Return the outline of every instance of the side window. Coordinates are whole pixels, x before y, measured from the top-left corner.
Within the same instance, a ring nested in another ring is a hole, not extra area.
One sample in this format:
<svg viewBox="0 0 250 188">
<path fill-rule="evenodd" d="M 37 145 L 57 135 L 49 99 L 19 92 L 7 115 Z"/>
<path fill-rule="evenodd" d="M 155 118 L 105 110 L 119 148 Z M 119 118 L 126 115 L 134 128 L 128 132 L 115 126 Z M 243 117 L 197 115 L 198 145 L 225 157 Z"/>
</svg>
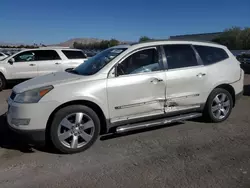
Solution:
<svg viewBox="0 0 250 188">
<path fill-rule="evenodd" d="M 62 51 L 67 58 L 70 59 L 85 59 L 86 57 L 82 51 L 67 50 L 62 50 Z"/>
<path fill-rule="evenodd" d="M 128 57 L 117 66 L 117 73 L 119 76 L 122 75 L 135 74 L 137 73 L 150 72 L 162 70 L 162 68 L 159 61 L 159 55 L 157 50 L 155 49 L 147 49 L 135 53 Z"/>
<path fill-rule="evenodd" d="M 164 48 L 165 53 L 167 58 L 168 68 L 169 69 L 185 68 L 186 67 L 197 66 L 198 64 L 198 60 L 197 62 L 196 56 L 194 51 L 190 45 L 165 45 Z"/>
<path fill-rule="evenodd" d="M 229 57 L 228 55 L 223 49 L 214 47 L 204 46 L 194 45 L 195 48 L 199 54 L 204 64 L 204 65 L 208 65 L 227 59 Z"/>
<path fill-rule="evenodd" d="M 16 63 L 17 62 L 21 62 L 34 61 L 35 59 L 35 55 L 34 51 L 28 51 L 20 53 L 14 57 Z"/>
<path fill-rule="evenodd" d="M 58 60 L 61 59 L 56 51 L 52 50 L 38 50 L 36 51 L 35 52 L 35 60 L 38 61 L 54 60 Z"/>
</svg>

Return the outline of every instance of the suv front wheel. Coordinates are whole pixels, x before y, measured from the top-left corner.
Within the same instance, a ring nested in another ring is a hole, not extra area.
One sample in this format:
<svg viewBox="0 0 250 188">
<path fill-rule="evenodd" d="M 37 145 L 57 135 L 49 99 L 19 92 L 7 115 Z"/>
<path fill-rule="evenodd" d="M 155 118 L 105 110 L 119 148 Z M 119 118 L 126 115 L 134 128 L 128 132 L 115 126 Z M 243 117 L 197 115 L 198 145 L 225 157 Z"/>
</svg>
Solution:
<svg viewBox="0 0 250 188">
<path fill-rule="evenodd" d="M 233 100 L 231 94 L 226 90 L 221 88 L 217 88 L 213 90 L 208 99 L 204 110 L 204 114 L 207 119 L 211 122 L 215 122 L 215 123 L 224 121 L 225 120 L 228 118 L 232 110 L 233 104 Z"/>
<path fill-rule="evenodd" d="M 6 82 L 5 77 L 0 73 L 0 90 L 1 92 L 4 88 L 5 90 Z"/>
<path fill-rule="evenodd" d="M 78 105 L 72 105 L 61 109 L 56 113 L 50 129 L 50 137 L 53 144 L 60 152 L 69 154 L 74 153 L 80 152 L 85 150 L 92 146 L 97 139 L 99 135 L 100 129 L 100 121 L 96 113 L 90 108 L 86 106 Z"/>
</svg>

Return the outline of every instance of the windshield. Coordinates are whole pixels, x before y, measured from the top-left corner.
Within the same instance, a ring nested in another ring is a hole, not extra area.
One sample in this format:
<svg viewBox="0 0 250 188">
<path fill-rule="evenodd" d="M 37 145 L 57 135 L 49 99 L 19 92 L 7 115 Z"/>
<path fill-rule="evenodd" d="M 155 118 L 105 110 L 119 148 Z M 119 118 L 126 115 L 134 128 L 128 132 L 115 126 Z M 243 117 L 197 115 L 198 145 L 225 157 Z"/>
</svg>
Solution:
<svg viewBox="0 0 250 188">
<path fill-rule="evenodd" d="M 105 50 L 90 58 L 80 65 L 70 72 L 75 73 L 81 75 L 92 75 L 96 73 L 100 70 L 112 60 L 128 48 L 109 48 Z"/>
</svg>

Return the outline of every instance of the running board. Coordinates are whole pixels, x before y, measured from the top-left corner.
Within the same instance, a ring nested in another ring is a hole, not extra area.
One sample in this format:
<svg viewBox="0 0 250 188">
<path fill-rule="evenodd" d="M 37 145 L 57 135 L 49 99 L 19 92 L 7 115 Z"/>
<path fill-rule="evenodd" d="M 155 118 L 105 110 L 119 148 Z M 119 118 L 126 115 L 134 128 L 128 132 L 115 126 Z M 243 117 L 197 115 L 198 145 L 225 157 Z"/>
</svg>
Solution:
<svg viewBox="0 0 250 188">
<path fill-rule="evenodd" d="M 141 129 L 153 127 L 157 126 L 161 126 L 167 124 L 184 121 L 185 120 L 191 119 L 199 117 L 203 116 L 202 115 L 202 113 L 191 113 L 187 114 L 184 114 L 176 116 L 160 119 L 138 123 L 130 124 L 122 126 L 117 127 L 116 130 L 117 133 L 121 133 L 138 130 Z"/>
</svg>

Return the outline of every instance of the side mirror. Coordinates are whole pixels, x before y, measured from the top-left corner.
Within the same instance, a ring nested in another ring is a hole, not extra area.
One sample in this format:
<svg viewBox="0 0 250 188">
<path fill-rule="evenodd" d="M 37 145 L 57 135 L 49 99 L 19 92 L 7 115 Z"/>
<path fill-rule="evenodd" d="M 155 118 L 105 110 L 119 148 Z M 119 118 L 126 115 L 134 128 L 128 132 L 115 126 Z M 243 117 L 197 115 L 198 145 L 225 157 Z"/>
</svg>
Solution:
<svg viewBox="0 0 250 188">
<path fill-rule="evenodd" d="M 15 59 L 14 58 L 10 58 L 8 61 L 11 65 L 15 62 Z"/>
</svg>

